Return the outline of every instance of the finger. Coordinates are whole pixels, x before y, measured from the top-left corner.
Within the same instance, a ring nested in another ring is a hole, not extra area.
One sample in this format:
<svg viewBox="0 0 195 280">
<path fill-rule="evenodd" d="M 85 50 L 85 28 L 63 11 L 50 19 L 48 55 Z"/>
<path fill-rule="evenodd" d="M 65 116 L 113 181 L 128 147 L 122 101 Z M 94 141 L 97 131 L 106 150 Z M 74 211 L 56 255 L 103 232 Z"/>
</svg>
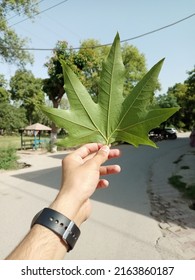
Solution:
<svg viewBox="0 0 195 280">
<path fill-rule="evenodd" d="M 83 159 L 93 153 L 97 152 L 102 146 L 102 144 L 96 143 L 90 143 L 85 145 L 84 145 L 73 152 L 72 151 L 72 156 L 74 157 L 78 157 Z"/>
<path fill-rule="evenodd" d="M 108 166 L 101 166 L 100 169 L 100 175 L 103 176 L 111 174 L 116 174 L 120 172 L 121 171 L 121 167 L 118 165 L 110 165 Z"/>
<path fill-rule="evenodd" d="M 97 189 L 107 188 L 109 185 L 109 181 L 104 179 L 100 179 L 97 186 Z"/>
<path fill-rule="evenodd" d="M 92 143 L 84 145 L 72 152 L 67 156 L 63 159 L 63 165 L 67 165 L 66 164 L 67 161 L 70 166 L 70 162 L 72 167 L 75 166 L 77 166 L 83 163 L 92 156 L 101 148 L 102 144 L 94 143 Z"/>
<path fill-rule="evenodd" d="M 121 153 L 119 149 L 114 149 L 110 150 L 108 157 L 108 159 L 118 158 L 119 157 Z M 95 152 L 93 153 L 92 153 L 85 157 L 83 160 L 85 162 L 90 159 L 94 157 L 96 154 L 96 152 Z"/>
<path fill-rule="evenodd" d="M 120 156 L 121 154 L 120 150 L 118 149 L 110 149 L 110 150 L 109 154 L 108 159 L 116 158 Z"/>
</svg>

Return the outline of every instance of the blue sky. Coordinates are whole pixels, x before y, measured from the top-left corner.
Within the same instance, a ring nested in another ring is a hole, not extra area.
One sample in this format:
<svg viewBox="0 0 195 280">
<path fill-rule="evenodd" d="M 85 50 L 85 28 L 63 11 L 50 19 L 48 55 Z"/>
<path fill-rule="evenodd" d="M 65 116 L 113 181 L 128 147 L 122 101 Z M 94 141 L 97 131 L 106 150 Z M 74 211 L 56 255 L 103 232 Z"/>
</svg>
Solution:
<svg viewBox="0 0 195 280">
<path fill-rule="evenodd" d="M 117 31 L 119 32 L 121 40 L 128 39 L 144 33 L 146 33 L 178 21 L 195 13 L 195 0 L 69 0 L 51 9 L 36 16 L 33 23 L 30 19 L 19 24 L 18 22 L 24 18 L 16 16 L 9 20 L 10 25 L 17 24 L 13 26 L 19 35 L 30 38 L 28 46 L 34 48 L 54 48 L 57 40 L 66 40 L 72 47 L 79 47 L 81 41 L 91 38 L 98 40 L 101 44 L 112 43 Z M 148 69 L 165 56 L 165 61 L 159 77 L 162 87 L 162 93 L 166 93 L 168 88 L 178 82 L 183 82 L 188 76 L 186 72 L 192 70 L 195 64 L 195 15 L 189 19 L 155 33 L 127 42 L 137 47 L 139 51 L 145 55 Z M 43 65 L 51 55 L 51 51 L 33 51 L 35 61 L 33 67 L 27 66 L 31 69 L 35 76 L 43 78 L 47 77 L 47 70 Z M 15 66 L 4 64 L 0 64 L 0 73 L 5 75 L 8 78 L 13 75 L 16 69 Z M 63 1 L 61 0 L 42 0 L 40 4 L 40 12 Z"/>
</svg>

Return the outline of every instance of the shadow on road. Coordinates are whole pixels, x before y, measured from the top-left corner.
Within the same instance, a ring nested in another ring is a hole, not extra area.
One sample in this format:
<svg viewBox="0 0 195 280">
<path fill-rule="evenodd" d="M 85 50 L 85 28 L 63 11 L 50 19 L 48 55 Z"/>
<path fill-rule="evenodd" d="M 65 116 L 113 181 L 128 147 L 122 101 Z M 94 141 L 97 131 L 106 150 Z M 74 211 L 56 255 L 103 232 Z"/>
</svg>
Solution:
<svg viewBox="0 0 195 280">
<path fill-rule="evenodd" d="M 157 143 L 160 148 L 156 149 L 145 146 L 141 146 L 138 148 L 128 145 L 123 145 L 119 147 L 121 150 L 122 154 L 121 158 L 110 161 L 121 165 L 122 169 L 120 174 L 107 177 L 110 183 L 110 187 L 103 190 L 97 190 L 92 197 L 93 200 L 110 205 L 151 217 L 151 192 L 148 196 L 151 172 L 151 166 L 157 161 L 163 159 L 164 155 L 172 152 L 172 151 L 177 149 L 179 151 L 189 143 L 185 138 L 180 138 L 180 139 L 168 141 L 164 141 Z M 60 166 L 52 168 L 15 175 L 14 176 L 21 179 L 56 189 L 60 187 L 61 170 Z M 182 214 L 176 211 L 180 217 L 176 219 L 172 218 L 170 222 L 177 224 L 181 224 Z M 167 223 L 167 218 L 164 211 L 159 221 Z M 66 155 L 62 154 L 58 154 L 56 155 L 49 156 L 60 160 Z M 180 206 L 175 203 L 170 202 L 170 204 L 167 204 L 167 209 Z M 195 222 L 190 221 L 189 226 L 195 228 Z M 158 171 L 163 173 L 163 166 L 162 169 Z M 187 217 L 186 219 L 186 226 L 188 226 Z M 162 164 L 167 165 L 166 161 Z M 172 197 L 173 201 L 177 198 Z M 159 211 L 156 208 L 152 210 Z M 153 194 L 155 194 L 155 190 L 153 190 Z M 160 207 L 159 210 L 163 211 Z M 194 210 L 193 214 L 195 214 Z"/>
</svg>

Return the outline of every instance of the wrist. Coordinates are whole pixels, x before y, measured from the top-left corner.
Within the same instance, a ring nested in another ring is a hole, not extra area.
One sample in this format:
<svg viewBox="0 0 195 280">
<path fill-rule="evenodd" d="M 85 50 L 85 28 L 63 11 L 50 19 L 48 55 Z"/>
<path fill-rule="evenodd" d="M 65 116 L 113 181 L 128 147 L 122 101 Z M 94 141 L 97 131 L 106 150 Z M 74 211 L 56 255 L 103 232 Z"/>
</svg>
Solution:
<svg viewBox="0 0 195 280">
<path fill-rule="evenodd" d="M 75 219 L 78 209 L 77 211 L 77 207 L 76 207 L 72 205 L 71 206 L 71 201 L 67 200 L 64 200 L 60 198 L 56 198 L 49 207 L 50 208 L 57 211 L 61 213 L 67 217 L 71 220 L 75 221 L 73 220 Z"/>
<path fill-rule="evenodd" d="M 79 214 L 81 206 L 75 199 L 63 194 L 58 194 L 58 195 L 55 200 L 54 200 L 50 206 L 50 208 L 59 212 L 64 215 L 71 220 L 74 221 L 77 226 L 79 226 L 82 224 L 83 220 L 81 216 Z"/>
<path fill-rule="evenodd" d="M 89 217 L 91 213 L 91 203 L 89 199 L 88 199 L 81 205 L 75 202 L 75 204 L 72 199 L 67 199 L 67 197 L 63 199 L 62 195 L 61 197 L 57 197 L 54 202 L 50 205 L 50 208 L 57 211 L 61 213 L 67 217 L 71 220 L 74 221 L 77 226 L 80 227 L 82 223 L 86 221 Z"/>
</svg>

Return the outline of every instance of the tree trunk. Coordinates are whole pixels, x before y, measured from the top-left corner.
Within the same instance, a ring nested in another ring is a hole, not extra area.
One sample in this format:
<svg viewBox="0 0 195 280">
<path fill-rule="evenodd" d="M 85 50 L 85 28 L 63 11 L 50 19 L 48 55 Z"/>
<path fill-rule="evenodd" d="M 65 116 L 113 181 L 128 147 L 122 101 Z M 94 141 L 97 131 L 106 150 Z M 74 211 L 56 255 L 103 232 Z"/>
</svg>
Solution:
<svg viewBox="0 0 195 280">
<path fill-rule="evenodd" d="M 57 137 L 58 129 L 54 122 L 52 122 L 52 124 L 51 129 L 52 127 L 51 134 L 51 152 L 55 153 L 56 151 L 57 153 L 57 147 L 56 143 L 57 141 Z M 53 101 L 52 99 L 53 105 L 54 108 L 58 108 L 59 104 L 59 102 L 58 101 L 54 99 Z"/>
<path fill-rule="evenodd" d="M 53 108 L 56 108 L 57 109 L 64 94 L 64 90 L 63 86 L 62 86 L 59 84 L 56 89 L 56 92 L 58 92 L 58 95 L 57 96 L 53 96 L 52 100 L 51 98 L 53 104 Z M 56 146 L 57 138 L 58 129 L 55 124 L 56 123 L 52 123 L 51 140 L 51 152 L 57 152 L 57 144 Z"/>
<path fill-rule="evenodd" d="M 53 123 L 52 122 L 52 126 L 51 129 L 52 127 L 51 136 L 51 152 L 57 152 L 57 144 L 56 146 L 57 138 L 57 134 L 58 130 L 55 124 Z"/>
</svg>

